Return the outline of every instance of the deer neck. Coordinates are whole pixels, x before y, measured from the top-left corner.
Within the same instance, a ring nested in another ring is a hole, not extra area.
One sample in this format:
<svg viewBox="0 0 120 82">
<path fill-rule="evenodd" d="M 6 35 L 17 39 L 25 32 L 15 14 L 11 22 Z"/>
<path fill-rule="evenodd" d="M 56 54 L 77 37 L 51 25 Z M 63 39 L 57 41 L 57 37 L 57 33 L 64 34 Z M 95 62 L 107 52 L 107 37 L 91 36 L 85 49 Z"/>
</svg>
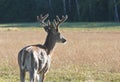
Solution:
<svg viewBox="0 0 120 82">
<path fill-rule="evenodd" d="M 48 56 L 54 48 L 56 43 L 55 37 L 51 34 L 49 33 L 46 38 L 46 40 L 44 44 L 44 45 L 47 49 L 47 50 Z"/>
</svg>

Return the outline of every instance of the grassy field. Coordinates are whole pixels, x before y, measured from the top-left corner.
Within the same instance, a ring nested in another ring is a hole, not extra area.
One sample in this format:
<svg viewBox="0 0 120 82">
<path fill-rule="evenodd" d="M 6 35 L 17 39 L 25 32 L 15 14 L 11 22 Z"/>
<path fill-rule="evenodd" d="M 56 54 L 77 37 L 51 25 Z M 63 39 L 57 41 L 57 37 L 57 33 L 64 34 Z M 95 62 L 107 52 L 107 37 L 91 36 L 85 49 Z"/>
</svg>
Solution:
<svg viewBox="0 0 120 82">
<path fill-rule="evenodd" d="M 51 67 L 46 77 L 46 78 L 45 82 L 120 82 L 120 24 L 118 23 L 66 23 L 61 26 L 61 30 L 62 34 L 66 37 L 67 41 L 66 45 L 61 44 L 57 44 L 54 53 L 53 51 Z M 39 24 L 35 23 L 19 23 L 17 24 L 0 24 L 0 82 L 20 82 L 19 79 L 19 70 L 17 60 L 17 54 L 21 48 L 28 45 L 41 43 L 42 44 L 43 44 L 46 36 L 46 34 L 43 29 L 39 28 Z M 26 78 L 27 82 L 28 82 L 28 75 Z"/>
</svg>

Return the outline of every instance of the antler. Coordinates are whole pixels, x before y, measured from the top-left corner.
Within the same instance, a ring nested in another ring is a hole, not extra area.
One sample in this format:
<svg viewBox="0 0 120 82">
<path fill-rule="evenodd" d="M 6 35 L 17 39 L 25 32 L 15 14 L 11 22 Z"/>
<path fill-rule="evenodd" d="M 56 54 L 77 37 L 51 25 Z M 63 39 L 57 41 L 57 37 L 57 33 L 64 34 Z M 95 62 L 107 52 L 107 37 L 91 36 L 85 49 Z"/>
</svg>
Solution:
<svg viewBox="0 0 120 82">
<path fill-rule="evenodd" d="M 37 16 L 37 20 L 40 22 L 43 27 L 47 26 L 49 25 L 44 22 L 47 18 L 48 18 L 49 14 L 47 14 L 43 16 L 42 17 L 42 13 L 40 16 Z"/>
<path fill-rule="evenodd" d="M 58 19 L 55 20 L 54 18 L 54 24 L 56 27 L 57 29 L 59 25 L 65 21 L 68 17 L 66 14 L 66 16 L 62 16 L 62 19 L 60 19 L 57 15 L 56 18 Z"/>
</svg>

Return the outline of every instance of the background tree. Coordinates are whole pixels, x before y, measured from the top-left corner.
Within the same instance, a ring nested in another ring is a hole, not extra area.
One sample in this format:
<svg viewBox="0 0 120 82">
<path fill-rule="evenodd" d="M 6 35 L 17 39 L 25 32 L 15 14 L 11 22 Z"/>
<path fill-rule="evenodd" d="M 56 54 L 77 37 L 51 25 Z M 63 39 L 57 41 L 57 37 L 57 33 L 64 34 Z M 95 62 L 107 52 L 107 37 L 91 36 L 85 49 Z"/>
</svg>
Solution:
<svg viewBox="0 0 120 82">
<path fill-rule="evenodd" d="M 88 22 L 98 22 L 100 21 L 105 22 L 109 21 L 114 22 L 119 22 L 120 18 L 120 0 L 0 0 L 0 23 L 9 22 L 35 22 L 36 20 L 36 16 L 42 14 L 48 13 L 50 14 L 49 18 L 52 20 L 56 15 L 60 15 L 59 16 L 67 14 L 69 17 L 68 21 L 73 22 L 77 21 L 77 22 L 81 21 Z"/>
<path fill-rule="evenodd" d="M 80 10 L 79 12 L 80 9 L 78 0 L 75 0 L 76 8 L 78 17 L 78 21 L 80 18 Z"/>
<path fill-rule="evenodd" d="M 66 0 L 62 0 L 63 2 L 63 3 L 64 15 L 66 15 Z"/>
<path fill-rule="evenodd" d="M 118 9 L 116 0 L 113 0 L 114 6 L 114 11 L 115 15 L 114 19 L 116 22 L 120 22 L 119 21 Z"/>
</svg>

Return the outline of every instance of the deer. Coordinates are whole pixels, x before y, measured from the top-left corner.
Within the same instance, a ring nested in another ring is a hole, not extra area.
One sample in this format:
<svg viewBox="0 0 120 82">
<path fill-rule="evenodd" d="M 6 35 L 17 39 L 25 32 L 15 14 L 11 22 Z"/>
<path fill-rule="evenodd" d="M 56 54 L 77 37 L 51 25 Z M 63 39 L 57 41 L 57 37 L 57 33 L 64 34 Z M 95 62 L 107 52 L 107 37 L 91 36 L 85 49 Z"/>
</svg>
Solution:
<svg viewBox="0 0 120 82">
<path fill-rule="evenodd" d="M 44 15 L 37 16 L 37 18 L 38 22 L 39 22 L 46 32 L 47 34 L 46 39 L 44 44 L 41 44 L 29 45 L 21 49 L 18 54 L 18 61 L 20 72 L 20 80 L 21 82 L 25 82 L 25 78 L 26 72 L 29 72 L 30 82 L 44 82 L 44 79 L 48 70 L 49 70 L 51 62 L 51 53 L 53 50 L 57 42 L 58 43 L 65 43 L 66 41 L 66 40 L 62 34 L 60 33 L 59 28 L 60 24 L 61 24 L 65 21 L 66 21 L 68 17 L 67 15 L 63 16 L 62 16 L 61 20 L 58 16 L 56 16 L 56 20 L 55 18 L 52 22 L 49 20 L 47 20 L 47 19 L 49 15 L 50 14 L 45 14 L 47 15 L 42 16 Z"/>
</svg>

